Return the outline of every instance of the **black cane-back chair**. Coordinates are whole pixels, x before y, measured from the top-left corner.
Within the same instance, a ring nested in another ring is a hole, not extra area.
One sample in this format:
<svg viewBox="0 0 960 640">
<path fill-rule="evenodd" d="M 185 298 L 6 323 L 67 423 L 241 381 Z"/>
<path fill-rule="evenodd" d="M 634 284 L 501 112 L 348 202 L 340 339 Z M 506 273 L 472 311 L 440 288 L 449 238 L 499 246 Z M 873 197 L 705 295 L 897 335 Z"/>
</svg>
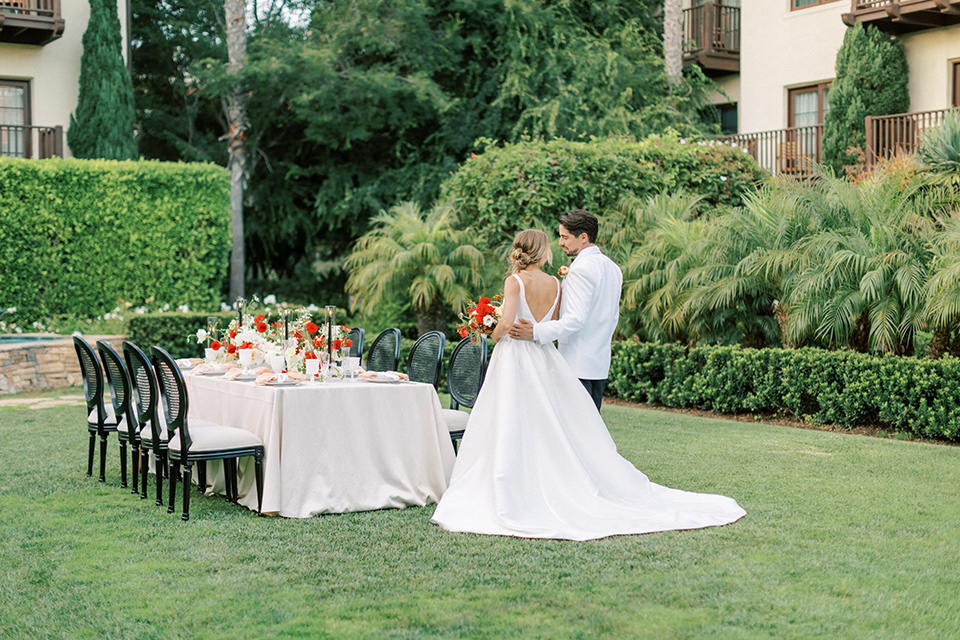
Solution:
<svg viewBox="0 0 960 640">
<path fill-rule="evenodd" d="M 114 348 L 104 341 L 98 341 L 96 345 L 103 365 L 107 383 L 110 390 L 114 414 L 117 419 L 117 426 L 121 457 L 121 488 L 127 488 L 127 457 L 126 450 L 129 443 L 133 493 L 138 493 L 138 473 L 139 445 L 138 424 L 135 413 L 132 409 L 132 384 L 123 359 Z"/>
<path fill-rule="evenodd" d="M 364 334 L 364 328 L 352 328 L 344 338 L 351 340 L 351 345 L 347 351 L 347 355 L 351 357 L 362 357 L 363 352 Z"/>
<path fill-rule="evenodd" d="M 174 513 L 176 486 L 180 465 L 183 464 L 183 505 L 182 520 L 187 521 L 189 517 L 190 488 L 193 463 L 211 460 L 234 460 L 248 456 L 254 456 L 258 504 L 258 515 L 262 510 L 264 445 L 261 439 L 251 432 L 239 428 L 217 425 L 210 425 L 191 431 L 188 418 L 188 394 L 182 374 L 172 357 L 162 348 L 154 346 L 151 350 L 155 374 L 162 392 L 161 403 L 169 435 L 168 448 L 170 472 L 168 513 Z"/>
<path fill-rule="evenodd" d="M 140 429 L 138 434 L 140 441 L 140 498 L 147 499 L 147 478 L 150 452 L 154 454 L 156 478 L 156 505 L 163 505 L 162 483 L 167 467 L 167 436 L 158 412 L 159 400 L 159 390 L 151 362 L 144 352 L 135 344 L 129 341 L 123 341 L 123 350 L 127 368 L 134 390 L 132 407 L 136 414 Z"/>
<path fill-rule="evenodd" d="M 113 411 L 113 406 L 105 404 L 103 396 L 104 390 L 104 378 L 100 363 L 93 348 L 82 337 L 74 336 L 73 341 L 78 358 L 82 377 L 87 414 L 87 426 L 89 435 L 88 464 L 87 476 L 91 477 L 93 473 L 93 465 L 96 440 L 100 439 L 100 455 L 99 482 L 105 482 L 106 453 L 107 442 L 109 434 L 118 430 L 117 419 Z"/>
<path fill-rule="evenodd" d="M 462 439 L 466 427 L 469 413 L 458 410 L 462 407 L 473 408 L 485 376 L 487 361 L 487 344 L 486 337 L 481 337 L 477 343 L 467 338 L 462 339 L 453 350 L 448 365 L 448 383 L 451 400 L 450 409 L 444 409 L 443 414 L 456 452 L 458 448 L 458 441 Z"/>
<path fill-rule="evenodd" d="M 428 383 L 437 388 L 439 382 L 446 338 L 444 334 L 438 331 L 429 331 L 419 337 L 411 349 L 407 366 L 407 375 L 411 381 Z"/>
<path fill-rule="evenodd" d="M 389 328 L 382 331 L 374 340 L 368 354 L 366 367 L 367 371 L 397 371 L 399 365 L 401 341 L 401 336 L 399 328 Z"/>
</svg>

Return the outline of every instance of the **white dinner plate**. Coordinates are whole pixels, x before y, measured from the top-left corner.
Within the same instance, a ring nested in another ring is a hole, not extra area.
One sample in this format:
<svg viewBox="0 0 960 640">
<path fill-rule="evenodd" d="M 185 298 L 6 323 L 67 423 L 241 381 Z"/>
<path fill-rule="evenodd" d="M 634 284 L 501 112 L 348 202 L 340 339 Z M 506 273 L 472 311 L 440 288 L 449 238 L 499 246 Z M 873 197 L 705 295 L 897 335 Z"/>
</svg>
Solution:
<svg viewBox="0 0 960 640">
<path fill-rule="evenodd" d="M 233 380 L 240 381 L 252 381 L 257 379 L 257 374 L 250 373 L 248 374 L 240 374 L 233 378 Z"/>
<path fill-rule="evenodd" d="M 284 386 L 282 387 L 291 386 L 297 386 L 302 382 L 298 380 L 285 380 L 283 381 L 269 381 L 264 383 L 265 385 L 270 386 Z"/>
<path fill-rule="evenodd" d="M 385 376 L 378 376 L 371 378 L 362 378 L 361 380 L 368 382 L 393 384 L 397 383 L 402 382 L 400 379 L 392 376 L 389 377 Z"/>
<path fill-rule="evenodd" d="M 200 372 L 200 375 L 209 376 L 222 376 L 228 371 L 225 369 L 221 370 L 214 370 L 210 371 Z"/>
</svg>

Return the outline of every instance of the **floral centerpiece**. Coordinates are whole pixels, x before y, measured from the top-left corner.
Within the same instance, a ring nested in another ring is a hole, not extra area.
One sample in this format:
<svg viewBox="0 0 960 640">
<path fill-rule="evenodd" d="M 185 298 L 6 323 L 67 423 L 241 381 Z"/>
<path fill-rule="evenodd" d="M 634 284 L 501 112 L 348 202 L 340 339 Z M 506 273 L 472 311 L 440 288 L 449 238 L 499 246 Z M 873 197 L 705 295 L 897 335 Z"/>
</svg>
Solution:
<svg viewBox="0 0 960 640">
<path fill-rule="evenodd" d="M 488 297 L 480 297 L 476 303 L 468 300 L 466 312 L 459 314 L 460 322 L 457 326 L 457 331 L 462 338 L 469 338 L 474 342 L 479 341 L 481 337 L 490 335 L 502 316 L 502 294 L 497 294 L 492 299 Z"/>
</svg>

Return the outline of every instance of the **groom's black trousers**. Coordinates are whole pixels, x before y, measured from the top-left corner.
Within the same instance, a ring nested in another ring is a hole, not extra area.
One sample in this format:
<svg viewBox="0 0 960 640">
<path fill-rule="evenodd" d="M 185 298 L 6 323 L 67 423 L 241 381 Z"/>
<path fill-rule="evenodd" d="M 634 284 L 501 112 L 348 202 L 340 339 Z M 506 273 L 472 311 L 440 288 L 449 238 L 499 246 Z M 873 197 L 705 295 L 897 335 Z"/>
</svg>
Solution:
<svg viewBox="0 0 960 640">
<path fill-rule="evenodd" d="M 599 380 L 595 380 L 579 379 L 591 396 L 599 412 L 601 405 L 603 392 L 605 387 L 606 381 L 605 379 Z"/>
</svg>

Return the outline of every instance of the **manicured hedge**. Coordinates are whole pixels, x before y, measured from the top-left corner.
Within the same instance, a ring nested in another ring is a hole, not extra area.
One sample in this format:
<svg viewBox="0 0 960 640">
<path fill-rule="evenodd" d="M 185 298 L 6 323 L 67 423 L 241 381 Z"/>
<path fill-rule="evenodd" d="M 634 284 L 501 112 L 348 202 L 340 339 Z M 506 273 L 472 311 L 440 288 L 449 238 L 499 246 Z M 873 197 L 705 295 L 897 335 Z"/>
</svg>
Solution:
<svg viewBox="0 0 960 640">
<path fill-rule="evenodd" d="M 948 357 L 939 360 L 862 354 L 850 351 L 754 349 L 735 347 L 705 347 L 687 348 L 674 344 L 655 344 L 626 341 L 615 343 L 609 384 L 618 396 L 628 400 L 679 408 L 695 408 L 731 414 L 752 413 L 772 414 L 786 412 L 815 423 L 854 427 L 861 425 L 877 425 L 918 436 L 960 440 L 960 360 Z"/>
<path fill-rule="evenodd" d="M 615 138 L 579 142 L 557 139 L 548 142 L 530 141 L 502 146 L 490 146 L 482 153 L 468 159 L 443 185 L 443 195 L 452 202 L 463 225 L 476 227 L 495 241 L 512 238 L 516 231 L 539 224 L 552 229 L 558 216 L 572 208 L 585 208 L 600 216 L 612 212 L 625 196 L 645 197 L 665 191 L 672 192 L 681 188 L 705 196 L 707 205 L 739 205 L 743 194 L 754 187 L 763 177 L 763 171 L 752 157 L 738 149 L 718 143 L 686 141 L 674 134 L 650 137 L 639 142 Z"/>
<path fill-rule="evenodd" d="M 196 309 L 218 305 L 227 271 L 230 242 L 229 177 L 221 167 L 205 164 L 71 160 L 25 160 L 0 158 L 0 306 L 18 306 L 18 317 L 32 321 L 58 314 L 99 315 L 112 310 L 121 300 L 154 306 L 187 304 Z"/>
</svg>

